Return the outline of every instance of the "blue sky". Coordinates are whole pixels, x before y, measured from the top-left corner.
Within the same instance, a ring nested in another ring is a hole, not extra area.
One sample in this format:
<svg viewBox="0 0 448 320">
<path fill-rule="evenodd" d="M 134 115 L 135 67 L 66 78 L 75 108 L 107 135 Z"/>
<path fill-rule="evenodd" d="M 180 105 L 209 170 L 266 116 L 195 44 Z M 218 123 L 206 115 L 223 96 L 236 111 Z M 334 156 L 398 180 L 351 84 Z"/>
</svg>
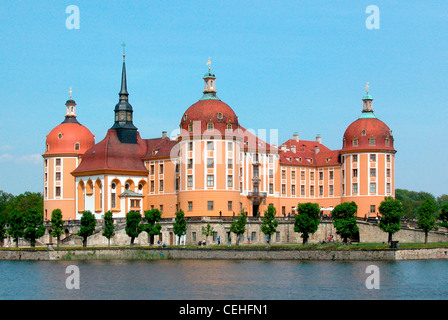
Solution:
<svg viewBox="0 0 448 320">
<path fill-rule="evenodd" d="M 126 57 L 129 97 L 134 110 L 134 122 L 143 138 L 159 137 L 163 130 L 171 132 L 177 128 L 183 112 L 201 97 L 207 58 L 212 56 L 212 69 L 217 77 L 218 96 L 235 110 L 242 125 L 257 130 L 279 129 L 279 144 L 290 138 L 295 131 L 305 140 L 314 140 L 319 133 L 329 149 L 340 149 L 345 128 L 361 114 L 365 83 L 369 81 L 376 116 L 385 122 L 394 132 L 396 153 L 396 188 L 432 192 L 436 196 L 448 193 L 447 91 L 448 31 L 448 3 L 444 1 L 245 1 L 91 1 L 78 0 L 32 1 L 6 1 L 2 4 L 0 66 L 2 81 L 0 87 L 0 189 L 15 194 L 27 191 L 42 191 L 42 157 L 46 135 L 64 119 L 69 87 L 73 87 L 73 97 L 77 103 L 78 120 L 92 131 L 99 143 L 113 123 L 113 109 L 118 100 L 120 86 L 122 42 L 126 42 Z M 66 26 L 68 5 L 77 5 L 80 11 L 80 28 L 69 30 Z M 368 29 L 366 7 L 374 4 L 380 9 L 380 29 Z"/>
</svg>

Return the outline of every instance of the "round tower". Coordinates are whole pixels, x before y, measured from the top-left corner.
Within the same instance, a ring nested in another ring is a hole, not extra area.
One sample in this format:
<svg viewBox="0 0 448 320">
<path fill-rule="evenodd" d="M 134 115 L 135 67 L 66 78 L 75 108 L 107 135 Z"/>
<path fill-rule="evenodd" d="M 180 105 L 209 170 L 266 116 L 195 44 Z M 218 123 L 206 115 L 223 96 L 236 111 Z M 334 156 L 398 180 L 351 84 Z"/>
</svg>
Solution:
<svg viewBox="0 0 448 320">
<path fill-rule="evenodd" d="M 204 76 L 204 89 L 202 98 L 187 109 L 181 118 L 179 141 L 181 178 L 179 196 L 179 203 L 186 216 L 230 216 L 240 211 L 239 169 L 240 165 L 240 139 L 237 134 L 239 126 L 237 116 L 230 106 L 223 102 L 217 97 L 215 84 L 216 78 L 209 65 L 209 70 Z"/>
<path fill-rule="evenodd" d="M 66 103 L 66 113 L 64 121 L 53 129 L 46 137 L 45 153 L 43 154 L 44 162 L 44 220 L 50 220 L 52 211 L 57 208 L 61 209 L 64 220 L 75 219 L 75 179 L 70 173 L 76 169 L 84 152 L 94 145 L 94 135 L 84 126 L 79 123 L 76 116 L 76 103 L 72 98 L 70 89 L 70 98 Z"/>
<path fill-rule="evenodd" d="M 367 90 L 366 94 L 362 97 L 363 105 L 362 113 L 359 118 L 348 126 L 344 134 L 341 155 L 342 168 L 341 172 L 342 176 L 342 202 L 346 202 L 355 201 L 358 206 L 358 216 L 363 217 L 376 217 L 379 213 L 378 209 L 381 202 L 388 196 L 395 197 L 394 168 L 394 160 L 396 151 L 394 148 L 394 141 L 392 130 L 382 121 L 377 118 L 374 113 L 372 104 L 373 98 L 368 91 L 368 86 L 366 86 Z"/>
</svg>

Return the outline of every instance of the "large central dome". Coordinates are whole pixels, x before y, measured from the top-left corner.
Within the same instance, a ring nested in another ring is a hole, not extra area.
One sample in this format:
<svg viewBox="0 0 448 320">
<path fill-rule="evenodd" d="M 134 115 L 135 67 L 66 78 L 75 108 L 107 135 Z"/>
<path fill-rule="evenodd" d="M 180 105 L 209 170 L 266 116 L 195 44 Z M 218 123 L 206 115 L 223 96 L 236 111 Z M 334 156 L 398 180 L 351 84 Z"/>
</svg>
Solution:
<svg viewBox="0 0 448 320">
<path fill-rule="evenodd" d="M 211 134 L 215 133 L 224 134 L 232 132 L 238 129 L 238 118 L 235 113 L 229 105 L 223 102 L 217 97 L 215 87 L 215 75 L 209 71 L 203 77 L 205 84 L 204 94 L 200 100 L 189 107 L 183 115 L 180 124 L 182 135 L 186 135 Z"/>
</svg>

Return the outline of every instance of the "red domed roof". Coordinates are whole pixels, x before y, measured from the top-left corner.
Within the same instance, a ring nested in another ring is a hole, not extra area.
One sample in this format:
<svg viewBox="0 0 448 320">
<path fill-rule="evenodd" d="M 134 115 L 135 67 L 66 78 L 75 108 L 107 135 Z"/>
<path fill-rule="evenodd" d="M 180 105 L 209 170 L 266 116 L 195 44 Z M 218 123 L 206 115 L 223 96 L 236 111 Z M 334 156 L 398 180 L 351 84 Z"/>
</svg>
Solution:
<svg viewBox="0 0 448 320">
<path fill-rule="evenodd" d="M 371 150 L 384 150 L 395 151 L 393 145 L 394 140 L 393 137 L 392 132 L 384 122 L 374 117 L 370 118 L 360 118 L 349 125 L 344 134 L 344 139 L 342 151 Z"/>
<path fill-rule="evenodd" d="M 220 100 L 200 100 L 188 108 L 181 119 L 181 129 L 186 130 L 183 132 L 189 132 L 189 124 L 192 124 L 195 132 L 202 134 L 206 132 L 208 123 L 213 123 L 213 128 L 221 133 L 224 133 L 230 123 L 233 131 L 238 128 L 238 118 L 230 106 Z M 200 129 L 198 125 L 200 122 Z"/>
<path fill-rule="evenodd" d="M 63 122 L 52 130 L 46 137 L 46 151 L 44 155 L 67 153 L 72 154 L 82 154 L 95 144 L 94 135 L 84 126 L 77 122 Z"/>
</svg>

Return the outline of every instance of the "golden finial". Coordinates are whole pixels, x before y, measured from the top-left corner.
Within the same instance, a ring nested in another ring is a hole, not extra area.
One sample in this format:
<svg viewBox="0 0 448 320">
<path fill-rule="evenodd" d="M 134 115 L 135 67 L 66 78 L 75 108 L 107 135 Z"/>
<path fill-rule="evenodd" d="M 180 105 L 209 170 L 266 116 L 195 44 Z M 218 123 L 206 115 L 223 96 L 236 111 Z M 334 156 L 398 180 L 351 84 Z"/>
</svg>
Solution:
<svg viewBox="0 0 448 320">
<path fill-rule="evenodd" d="M 70 97 L 71 100 L 72 98 L 72 87 L 70 87 L 68 93 L 69 91 Z"/>
<path fill-rule="evenodd" d="M 120 45 L 123 47 L 123 60 L 125 57 L 125 46 L 126 46 L 124 42 Z"/>
<path fill-rule="evenodd" d="M 369 82 L 367 82 L 366 87 L 365 85 L 366 91 L 368 94 L 369 86 Z"/>
<path fill-rule="evenodd" d="M 211 70 L 211 57 L 209 57 L 207 64 L 209 66 L 209 70 Z"/>
</svg>

